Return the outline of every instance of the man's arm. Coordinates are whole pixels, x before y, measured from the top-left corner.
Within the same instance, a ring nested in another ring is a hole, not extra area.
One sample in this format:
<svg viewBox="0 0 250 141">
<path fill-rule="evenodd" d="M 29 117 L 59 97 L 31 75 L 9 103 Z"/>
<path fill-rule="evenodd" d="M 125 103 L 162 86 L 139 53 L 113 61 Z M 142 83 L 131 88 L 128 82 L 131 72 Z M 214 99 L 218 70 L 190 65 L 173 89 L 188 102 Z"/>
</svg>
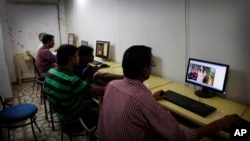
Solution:
<svg viewBox="0 0 250 141">
<path fill-rule="evenodd" d="M 229 126 L 231 125 L 235 125 L 241 122 L 243 120 L 236 114 L 231 114 L 233 115 L 228 115 L 223 118 L 217 120 L 212 122 L 209 124 L 205 126 L 201 127 L 197 129 L 198 136 L 198 140 L 199 139 L 212 133 L 219 132 L 217 131 L 227 128 L 231 127 Z"/>
<path fill-rule="evenodd" d="M 105 87 L 101 87 L 93 85 L 92 85 L 89 91 L 89 95 L 90 94 L 93 96 L 103 96 L 104 95 Z"/>
</svg>

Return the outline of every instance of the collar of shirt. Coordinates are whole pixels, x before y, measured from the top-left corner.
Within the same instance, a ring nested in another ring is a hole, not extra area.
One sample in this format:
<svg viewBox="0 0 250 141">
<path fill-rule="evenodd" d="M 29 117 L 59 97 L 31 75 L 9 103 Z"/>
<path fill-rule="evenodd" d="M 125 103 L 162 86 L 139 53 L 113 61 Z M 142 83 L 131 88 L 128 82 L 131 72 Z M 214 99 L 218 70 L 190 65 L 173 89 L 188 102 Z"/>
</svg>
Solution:
<svg viewBox="0 0 250 141">
<path fill-rule="evenodd" d="M 134 84 L 140 85 L 146 87 L 140 80 L 136 79 L 132 79 L 125 77 L 124 80 L 125 81 L 129 83 Z"/>
<path fill-rule="evenodd" d="M 66 73 L 64 74 L 74 75 L 73 72 L 66 69 L 62 67 L 58 66 L 57 66 L 54 68 L 61 72 Z"/>
</svg>

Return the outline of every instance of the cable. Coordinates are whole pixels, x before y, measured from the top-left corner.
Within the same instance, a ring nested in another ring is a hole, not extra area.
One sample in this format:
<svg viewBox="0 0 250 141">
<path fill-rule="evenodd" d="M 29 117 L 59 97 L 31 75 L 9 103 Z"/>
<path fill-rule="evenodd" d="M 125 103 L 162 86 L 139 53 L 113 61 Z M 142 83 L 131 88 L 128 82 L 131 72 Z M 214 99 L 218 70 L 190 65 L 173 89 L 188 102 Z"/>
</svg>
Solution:
<svg viewBox="0 0 250 141">
<path fill-rule="evenodd" d="M 190 42 L 189 35 L 189 0 L 186 0 L 185 3 L 185 29 L 186 41 L 185 45 L 186 44 L 185 59 L 186 62 L 188 62 L 188 58 L 190 57 L 190 51 L 189 53 L 190 49 L 190 45 L 189 47 Z M 187 66 L 187 63 L 186 64 Z"/>
<path fill-rule="evenodd" d="M 185 3 L 185 35 L 186 39 L 185 37 L 186 40 L 185 45 L 186 49 L 185 54 L 185 66 L 187 69 L 187 63 L 190 56 L 190 48 L 189 43 L 190 45 L 189 32 L 189 0 L 186 0 Z M 186 86 L 188 85 L 186 82 Z"/>
<path fill-rule="evenodd" d="M 60 16 L 60 11 L 59 4 L 58 2 L 57 7 L 58 21 L 59 37 L 59 41 L 61 45 L 62 44 L 61 33 L 61 25 L 60 21 L 61 17 Z"/>
</svg>

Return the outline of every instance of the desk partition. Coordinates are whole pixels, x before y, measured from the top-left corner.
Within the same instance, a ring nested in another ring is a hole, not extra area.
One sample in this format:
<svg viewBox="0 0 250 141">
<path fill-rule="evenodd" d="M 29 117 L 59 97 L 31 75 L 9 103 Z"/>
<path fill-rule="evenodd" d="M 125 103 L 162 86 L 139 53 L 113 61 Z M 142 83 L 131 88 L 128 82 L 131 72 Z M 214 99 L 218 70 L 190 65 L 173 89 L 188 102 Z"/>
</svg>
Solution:
<svg viewBox="0 0 250 141">
<path fill-rule="evenodd" d="M 171 81 L 157 76 L 151 75 L 149 79 L 145 81 L 144 82 L 145 85 L 150 89 L 152 89 L 166 84 L 171 83 Z M 121 75 L 123 75 L 123 72 L 122 67 L 111 67 L 109 68 L 102 69 L 98 70 L 101 72 L 110 73 Z"/>
</svg>

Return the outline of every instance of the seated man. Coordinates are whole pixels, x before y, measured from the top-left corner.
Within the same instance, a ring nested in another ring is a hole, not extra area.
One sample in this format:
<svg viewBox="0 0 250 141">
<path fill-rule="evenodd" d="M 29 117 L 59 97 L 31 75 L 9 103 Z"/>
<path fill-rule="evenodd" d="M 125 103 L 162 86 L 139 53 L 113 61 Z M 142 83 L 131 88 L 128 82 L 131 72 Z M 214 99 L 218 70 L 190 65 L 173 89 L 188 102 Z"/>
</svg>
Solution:
<svg viewBox="0 0 250 141">
<path fill-rule="evenodd" d="M 80 46 L 78 52 L 79 50 L 79 64 L 76 68 L 75 66 L 74 73 L 75 73 L 81 78 L 91 83 L 95 82 L 95 80 L 100 79 L 106 82 L 108 82 L 115 79 L 123 79 L 123 75 L 117 75 L 109 73 L 104 73 L 98 72 L 98 68 L 96 67 L 90 66 L 89 63 L 93 61 L 94 57 L 93 54 L 93 50 L 91 47 L 87 46 Z"/>
<path fill-rule="evenodd" d="M 151 68 L 153 64 L 152 57 L 151 48 L 144 46 L 132 46 L 125 51 L 123 58 L 122 65 L 125 78 L 121 80 L 114 80 L 109 83 L 106 88 L 100 113 L 98 125 L 98 135 L 101 141 L 151 141 L 156 141 L 156 134 L 165 140 L 170 140 L 174 141 L 181 140 L 198 140 L 203 137 L 227 127 L 231 124 L 237 124 L 240 120 L 239 116 L 233 115 L 226 116 L 200 128 L 194 129 L 181 130 L 178 121 L 172 116 L 170 112 L 163 108 L 157 101 L 158 100 L 164 98 L 160 95 L 162 91 L 158 91 L 152 95 L 151 91 L 142 83 L 149 78 L 151 73 Z"/>
<path fill-rule="evenodd" d="M 78 65 L 79 61 L 78 50 L 75 46 L 69 45 L 61 45 L 57 52 L 57 62 L 58 66 L 51 68 L 45 78 L 45 82 L 44 87 L 48 94 L 48 98 L 49 102 L 54 103 L 58 100 L 63 105 L 65 110 L 72 111 L 68 116 L 72 122 L 76 122 L 81 115 L 83 115 L 83 120 L 89 128 L 91 128 L 97 125 L 98 118 L 99 114 L 99 108 L 97 104 L 97 107 L 93 106 L 91 102 L 84 100 L 90 98 L 93 96 L 103 96 L 105 88 L 104 87 L 92 86 L 85 81 L 81 79 L 72 72 L 74 67 Z M 57 115 L 60 120 L 64 120 L 66 118 L 62 115 L 59 114 Z"/>
<path fill-rule="evenodd" d="M 52 48 L 53 47 L 55 43 L 54 42 L 54 36 L 49 34 L 45 34 L 42 39 L 43 45 L 38 51 L 36 57 L 36 65 L 41 76 L 45 76 L 50 68 L 55 67 L 56 60 L 56 56 L 51 53 L 50 48 Z"/>
</svg>

